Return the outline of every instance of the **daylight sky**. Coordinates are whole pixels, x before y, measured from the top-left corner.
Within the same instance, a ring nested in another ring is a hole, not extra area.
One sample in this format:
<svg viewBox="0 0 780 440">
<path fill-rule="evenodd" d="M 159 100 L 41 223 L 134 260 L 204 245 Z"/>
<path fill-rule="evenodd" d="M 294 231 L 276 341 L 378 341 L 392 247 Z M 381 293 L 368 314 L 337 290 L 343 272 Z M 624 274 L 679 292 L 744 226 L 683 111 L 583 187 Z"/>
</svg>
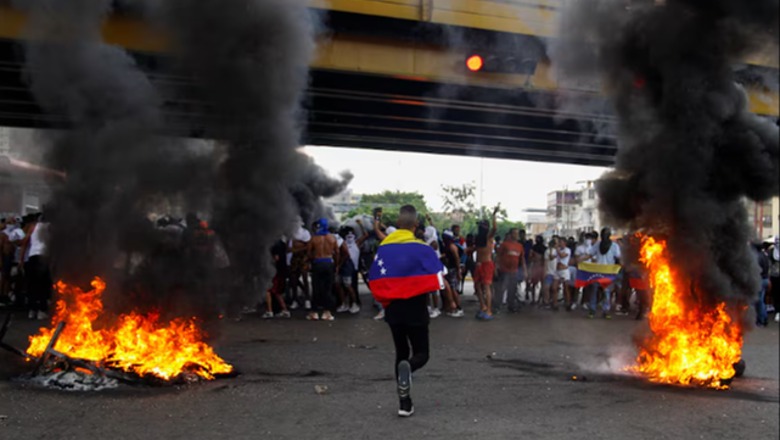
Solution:
<svg viewBox="0 0 780 440">
<path fill-rule="evenodd" d="M 571 189 L 583 186 L 584 181 L 597 179 L 607 168 L 497 159 L 483 159 L 471 157 L 439 155 L 376 150 L 309 146 L 302 150 L 313 157 L 319 165 L 336 177 L 342 170 L 350 170 L 355 176 L 350 187 L 357 194 L 377 193 L 385 190 L 416 191 L 423 194 L 429 206 L 436 211 L 441 210 L 443 203 L 441 185 L 461 185 L 473 181 L 477 186 L 478 197 L 482 186 L 483 205 L 492 206 L 499 202 L 507 209 L 511 220 L 526 220 L 522 210 L 530 208 L 546 208 L 547 194 L 551 191 L 567 187 Z"/>
</svg>

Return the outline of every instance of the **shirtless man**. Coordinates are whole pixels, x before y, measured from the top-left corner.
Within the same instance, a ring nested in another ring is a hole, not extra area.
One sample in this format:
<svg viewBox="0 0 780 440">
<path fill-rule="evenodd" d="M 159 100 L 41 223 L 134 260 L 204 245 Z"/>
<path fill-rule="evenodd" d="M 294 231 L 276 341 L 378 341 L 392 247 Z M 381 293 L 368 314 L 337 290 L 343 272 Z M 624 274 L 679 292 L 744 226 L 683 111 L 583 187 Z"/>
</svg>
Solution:
<svg viewBox="0 0 780 440">
<path fill-rule="evenodd" d="M 315 233 L 308 245 L 308 257 L 311 264 L 311 269 L 313 293 L 313 310 L 307 315 L 306 320 L 321 320 L 334 321 L 332 290 L 335 277 L 335 269 L 338 256 L 338 247 L 336 238 L 328 232 L 328 220 L 323 218 L 315 223 Z M 321 317 L 317 313 L 322 311 Z"/>
<path fill-rule="evenodd" d="M 492 222 L 489 228 L 487 221 L 480 221 L 478 228 L 478 233 L 476 239 L 476 268 L 474 272 L 474 277 L 476 293 L 480 301 L 480 312 L 476 315 L 477 319 L 486 320 L 493 320 L 492 309 L 492 285 L 495 269 L 495 265 L 493 261 L 494 240 L 497 229 L 496 216 L 500 207 L 496 206 L 492 214 Z"/>
</svg>

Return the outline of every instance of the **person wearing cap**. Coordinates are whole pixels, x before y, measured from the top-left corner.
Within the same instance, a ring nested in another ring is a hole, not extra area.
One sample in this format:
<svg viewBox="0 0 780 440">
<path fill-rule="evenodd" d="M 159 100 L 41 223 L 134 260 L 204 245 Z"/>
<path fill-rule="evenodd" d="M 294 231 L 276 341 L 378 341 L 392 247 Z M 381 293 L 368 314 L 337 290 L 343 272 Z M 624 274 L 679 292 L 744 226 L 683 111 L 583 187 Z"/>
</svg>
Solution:
<svg viewBox="0 0 780 440">
<path fill-rule="evenodd" d="M 335 278 L 335 270 L 338 257 L 338 244 L 336 238 L 329 232 L 327 219 L 323 218 L 313 223 L 315 234 L 308 243 L 308 257 L 311 264 L 313 310 L 307 315 L 306 320 L 320 320 L 333 321 L 334 302 L 332 295 L 332 291 Z"/>
</svg>

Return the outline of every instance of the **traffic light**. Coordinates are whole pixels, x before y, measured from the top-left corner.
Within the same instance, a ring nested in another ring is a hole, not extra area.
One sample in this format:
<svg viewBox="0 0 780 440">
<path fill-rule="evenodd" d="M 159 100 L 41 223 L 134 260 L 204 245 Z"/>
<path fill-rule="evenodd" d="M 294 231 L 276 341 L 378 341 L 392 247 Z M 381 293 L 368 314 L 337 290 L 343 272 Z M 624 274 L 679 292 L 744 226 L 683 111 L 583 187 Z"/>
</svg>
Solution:
<svg viewBox="0 0 780 440">
<path fill-rule="evenodd" d="M 467 69 L 473 72 L 477 72 L 481 70 L 484 66 L 484 62 L 483 58 L 479 55 L 475 54 L 468 57 L 466 61 L 466 65 Z"/>
<path fill-rule="evenodd" d="M 465 58 L 464 64 L 467 71 L 475 73 L 491 73 L 514 74 L 521 74 L 525 75 L 534 74 L 538 60 L 533 58 L 520 58 L 512 54 L 494 54 L 472 53 Z"/>
</svg>

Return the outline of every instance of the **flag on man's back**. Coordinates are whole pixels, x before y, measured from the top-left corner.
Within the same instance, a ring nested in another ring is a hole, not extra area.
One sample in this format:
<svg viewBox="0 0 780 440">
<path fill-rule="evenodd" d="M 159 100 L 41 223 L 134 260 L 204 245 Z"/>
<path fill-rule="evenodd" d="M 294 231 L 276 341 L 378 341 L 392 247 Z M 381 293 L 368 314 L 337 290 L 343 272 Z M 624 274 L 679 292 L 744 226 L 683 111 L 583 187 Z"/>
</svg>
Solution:
<svg viewBox="0 0 780 440">
<path fill-rule="evenodd" d="M 408 299 L 421 294 L 438 291 L 443 287 L 441 275 L 443 266 L 435 251 L 423 242 L 416 239 L 411 231 L 402 229 L 391 233 L 380 245 L 373 263 L 369 271 L 369 286 L 375 299 L 386 306 L 393 300 Z"/>
<path fill-rule="evenodd" d="M 597 283 L 606 286 L 614 282 L 620 272 L 621 266 L 616 264 L 601 264 L 586 262 L 582 262 L 578 264 L 577 277 L 575 283 L 575 288 L 584 287 L 591 284 Z"/>
</svg>

